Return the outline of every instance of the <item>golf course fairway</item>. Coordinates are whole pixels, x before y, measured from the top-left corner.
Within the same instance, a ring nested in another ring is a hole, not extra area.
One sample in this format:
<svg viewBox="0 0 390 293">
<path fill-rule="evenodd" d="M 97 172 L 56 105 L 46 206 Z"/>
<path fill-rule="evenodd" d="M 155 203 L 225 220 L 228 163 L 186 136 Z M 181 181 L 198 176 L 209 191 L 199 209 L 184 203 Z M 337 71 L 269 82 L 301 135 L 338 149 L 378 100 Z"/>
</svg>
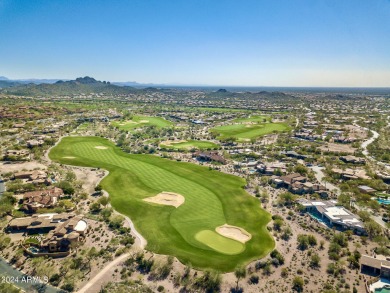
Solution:
<svg viewBox="0 0 390 293">
<path fill-rule="evenodd" d="M 131 120 L 123 121 L 115 121 L 111 122 L 111 125 L 121 130 L 130 131 L 137 128 L 141 128 L 149 126 L 154 126 L 158 128 L 172 127 L 173 123 L 161 117 L 142 116 L 136 115 L 134 116 L 133 116 Z"/>
<path fill-rule="evenodd" d="M 290 129 L 287 123 L 281 122 L 274 123 L 270 121 L 270 117 L 266 116 L 254 116 L 249 118 L 241 118 L 231 121 L 232 124 L 223 125 L 210 129 L 211 133 L 218 135 L 217 139 L 222 139 L 227 137 L 231 137 L 235 138 L 239 141 L 249 141 L 252 139 L 256 138 L 275 132 L 280 132 L 289 131 Z"/>
<path fill-rule="evenodd" d="M 274 246 L 274 240 L 265 227 L 272 217 L 260 207 L 259 201 L 244 191 L 245 179 L 215 171 L 195 164 L 172 161 L 151 155 L 139 155 L 127 154 L 106 139 L 98 137 L 65 137 L 49 153 L 50 160 L 69 165 L 103 168 L 111 172 L 101 182 L 102 187 L 109 193 L 112 206 L 119 212 L 130 217 L 134 223 L 136 228 L 148 241 L 147 249 L 157 253 L 175 256 L 182 262 L 200 269 L 210 269 L 224 272 L 233 271 L 236 267 L 265 256 Z M 252 236 L 250 240 L 244 243 L 218 234 L 216 228 L 225 224 L 231 225 L 243 229 Z M 145 201 L 145 198 L 154 197 L 163 192 L 175 193 L 184 197 L 184 201 L 178 207 Z"/>
</svg>

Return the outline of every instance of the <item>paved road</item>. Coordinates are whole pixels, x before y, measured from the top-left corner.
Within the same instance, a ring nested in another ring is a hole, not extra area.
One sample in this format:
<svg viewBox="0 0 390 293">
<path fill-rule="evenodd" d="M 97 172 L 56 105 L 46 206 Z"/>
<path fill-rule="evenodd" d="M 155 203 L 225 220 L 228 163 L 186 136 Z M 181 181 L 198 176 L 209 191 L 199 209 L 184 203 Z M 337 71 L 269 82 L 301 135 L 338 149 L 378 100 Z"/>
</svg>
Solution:
<svg viewBox="0 0 390 293">
<path fill-rule="evenodd" d="M 369 153 L 367 149 L 368 145 L 369 145 L 375 141 L 379 136 L 379 133 L 373 130 L 371 130 L 367 128 L 358 126 L 356 123 L 355 125 L 363 129 L 370 131 L 373 135 L 372 137 L 367 140 L 363 141 L 361 145 L 362 150 L 363 149 L 362 153 L 369 158 L 374 160 L 373 158 L 369 156 Z"/>
<path fill-rule="evenodd" d="M 134 225 L 130 218 L 118 212 L 114 209 L 113 208 L 114 213 L 120 215 L 124 217 L 126 221 L 129 225 L 131 230 L 130 234 L 135 238 L 135 244 L 134 242 L 135 247 L 140 247 L 138 248 L 144 249 L 145 248 L 147 244 L 147 240 L 136 230 Z M 104 196 L 108 197 L 109 195 L 104 189 L 103 191 L 103 196 Z M 108 207 L 112 207 L 110 203 L 109 202 Z"/>
<path fill-rule="evenodd" d="M 371 214 L 371 218 L 380 225 L 384 228 L 388 229 L 387 228 L 386 223 L 383 221 L 381 216 L 375 215 L 374 215 L 372 210 L 365 207 L 361 207 L 356 204 L 356 203 L 353 202 L 350 204 L 358 210 L 363 210 L 369 212 Z"/>
<path fill-rule="evenodd" d="M 5 184 L 2 178 L 0 176 L 0 195 L 1 195 L 6 191 L 5 186 Z"/>
<path fill-rule="evenodd" d="M 361 147 L 363 150 L 362 152 L 366 157 L 379 165 L 383 166 L 387 169 L 390 170 L 390 165 L 377 160 L 374 157 L 370 156 L 370 155 L 367 149 L 368 145 L 369 145 L 377 139 L 380 135 L 379 133 L 373 130 L 367 129 L 369 128 L 362 127 L 358 125 L 354 122 L 353 124 L 356 126 L 369 131 L 374 135 L 369 139 L 362 142 Z M 389 122 L 388 127 L 390 127 L 390 123 Z"/>
<path fill-rule="evenodd" d="M 355 126 L 368 131 L 371 131 L 372 135 L 372 137 L 362 142 L 363 143 L 359 146 L 361 147 L 363 151 L 362 152 L 367 158 L 380 165 L 385 165 L 386 169 L 390 169 L 390 167 L 372 157 L 369 152 L 368 153 L 367 147 L 372 143 L 379 137 L 379 133 L 374 130 L 369 129 L 356 124 L 356 121 L 352 124 L 355 125 Z"/>
<path fill-rule="evenodd" d="M 311 166 L 313 167 L 308 167 L 310 168 L 314 171 L 316 179 L 328 189 L 333 192 L 339 195 L 341 194 L 341 190 L 336 186 L 328 182 L 323 181 L 323 179 L 325 176 L 325 175 L 322 171 L 323 167 L 315 166 Z"/>
</svg>

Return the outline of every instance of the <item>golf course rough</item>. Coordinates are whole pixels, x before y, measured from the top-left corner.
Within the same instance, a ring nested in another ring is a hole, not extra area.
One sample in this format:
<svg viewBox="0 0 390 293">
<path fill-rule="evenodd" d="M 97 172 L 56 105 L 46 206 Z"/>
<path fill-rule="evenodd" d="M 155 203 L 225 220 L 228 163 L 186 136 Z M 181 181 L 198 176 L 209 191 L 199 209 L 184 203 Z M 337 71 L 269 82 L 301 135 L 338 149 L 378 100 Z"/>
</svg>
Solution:
<svg viewBox="0 0 390 293">
<path fill-rule="evenodd" d="M 66 137 L 49 152 L 50 159 L 65 164 L 107 169 L 110 173 L 101 182 L 102 187 L 110 194 L 111 204 L 119 212 L 131 218 L 136 228 L 148 241 L 147 249 L 157 253 L 176 256 L 180 261 L 200 269 L 210 269 L 223 272 L 232 271 L 239 265 L 243 265 L 267 255 L 274 246 L 274 241 L 266 228 L 271 216 L 260 207 L 259 201 L 244 191 L 245 179 L 212 170 L 195 164 L 172 161 L 151 155 L 133 155 L 125 153 L 108 140 L 97 137 Z M 239 227 L 250 233 L 252 239 L 244 243 L 220 235 L 214 230 L 225 224 Z M 186 200 L 178 207 L 143 201 L 146 198 L 155 196 L 162 192 L 173 192 L 183 196 Z"/>
<path fill-rule="evenodd" d="M 241 141 L 245 141 L 275 132 L 280 132 L 289 131 L 290 129 L 287 123 L 279 122 L 276 123 L 270 122 L 270 116 L 254 116 L 249 118 L 241 118 L 231 121 L 231 124 L 226 125 L 218 126 L 210 130 L 213 133 L 217 134 L 219 139 L 229 137 L 233 137 Z"/>
</svg>

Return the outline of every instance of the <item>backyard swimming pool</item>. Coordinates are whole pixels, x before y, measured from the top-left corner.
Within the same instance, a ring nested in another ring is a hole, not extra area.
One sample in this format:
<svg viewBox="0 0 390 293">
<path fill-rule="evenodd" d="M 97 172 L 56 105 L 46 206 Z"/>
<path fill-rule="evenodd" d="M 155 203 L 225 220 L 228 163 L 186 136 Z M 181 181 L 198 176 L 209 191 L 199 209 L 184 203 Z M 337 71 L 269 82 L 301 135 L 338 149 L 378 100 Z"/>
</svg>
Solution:
<svg viewBox="0 0 390 293">
<path fill-rule="evenodd" d="M 35 254 L 38 253 L 39 253 L 39 249 L 33 246 L 31 246 L 27 249 L 31 252 Z"/>
<path fill-rule="evenodd" d="M 329 228 L 331 227 L 329 222 L 325 220 L 317 214 L 315 213 L 310 212 L 308 213 L 310 217 L 317 221 L 321 224 Z"/>
<path fill-rule="evenodd" d="M 385 199 L 380 198 L 376 200 L 381 204 L 385 204 L 386 205 L 390 204 L 390 199 L 389 198 Z"/>
<path fill-rule="evenodd" d="M 383 287 L 384 288 L 376 289 L 375 288 L 375 293 L 390 293 L 390 286 L 389 288 Z"/>
</svg>

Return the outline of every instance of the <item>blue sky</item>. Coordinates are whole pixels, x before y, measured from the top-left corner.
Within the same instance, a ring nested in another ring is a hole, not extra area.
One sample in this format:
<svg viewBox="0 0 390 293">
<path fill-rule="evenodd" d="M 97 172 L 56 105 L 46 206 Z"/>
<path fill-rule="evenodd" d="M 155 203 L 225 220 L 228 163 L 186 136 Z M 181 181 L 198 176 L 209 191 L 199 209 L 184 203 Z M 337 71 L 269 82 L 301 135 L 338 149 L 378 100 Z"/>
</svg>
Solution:
<svg viewBox="0 0 390 293">
<path fill-rule="evenodd" d="M 0 74 L 12 78 L 72 78 L 88 75 L 101 80 L 150 82 L 154 83 L 218 85 L 275 86 L 390 86 L 390 0 L 384 0 L 295 0 L 253 1 L 237 0 L 233 1 L 205 0 L 136 0 L 89 1 L 27 0 L 0 0 Z"/>
</svg>

